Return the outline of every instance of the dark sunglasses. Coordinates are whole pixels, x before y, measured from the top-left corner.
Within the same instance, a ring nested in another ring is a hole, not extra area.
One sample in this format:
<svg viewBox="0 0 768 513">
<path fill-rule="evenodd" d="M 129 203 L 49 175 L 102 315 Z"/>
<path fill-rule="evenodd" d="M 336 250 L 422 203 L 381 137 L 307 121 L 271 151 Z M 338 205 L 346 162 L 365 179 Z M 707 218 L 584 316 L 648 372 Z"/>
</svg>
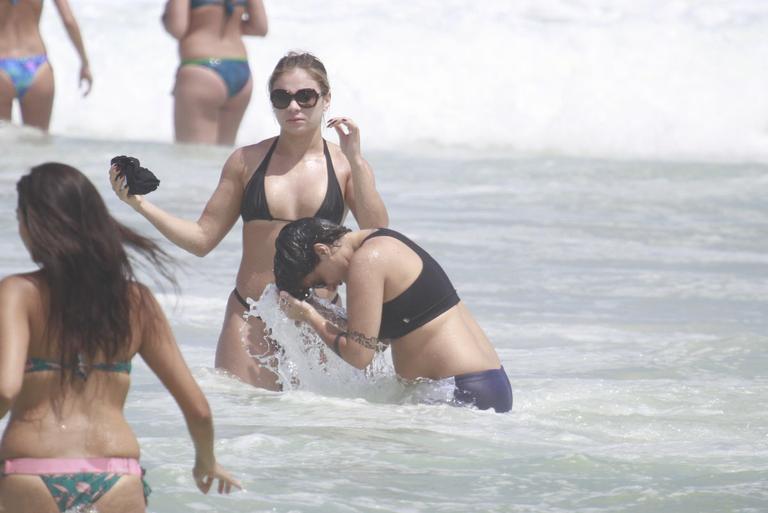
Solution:
<svg viewBox="0 0 768 513">
<path fill-rule="evenodd" d="M 317 91 L 311 88 L 306 88 L 304 89 L 300 89 L 292 94 L 283 89 L 276 89 L 271 91 L 270 96 L 270 100 L 274 108 L 279 109 L 286 109 L 294 99 L 301 108 L 310 108 L 316 105 L 320 95 Z"/>
</svg>

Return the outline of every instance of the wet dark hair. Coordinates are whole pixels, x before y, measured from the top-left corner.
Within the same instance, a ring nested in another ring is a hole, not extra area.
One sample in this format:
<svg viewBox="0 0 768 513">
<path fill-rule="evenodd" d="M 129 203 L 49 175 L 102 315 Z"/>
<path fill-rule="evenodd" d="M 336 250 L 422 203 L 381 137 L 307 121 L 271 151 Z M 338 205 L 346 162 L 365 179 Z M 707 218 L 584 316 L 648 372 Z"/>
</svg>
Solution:
<svg viewBox="0 0 768 513">
<path fill-rule="evenodd" d="M 87 363 L 102 355 L 109 364 L 126 355 L 131 339 L 131 311 L 143 301 L 143 295 L 149 293 L 144 287 L 136 287 L 140 295 L 136 299 L 132 284 L 137 282 L 126 245 L 142 255 L 154 270 L 176 287 L 176 282 L 169 270 L 172 260 L 158 245 L 115 220 L 110 214 L 101 196 L 90 180 L 78 170 L 65 164 L 51 162 L 36 166 L 17 182 L 19 218 L 28 233 L 27 243 L 33 260 L 40 266 L 42 275 L 49 289 L 48 337 L 57 343 L 61 366 L 67 370 L 75 368 L 81 356 Z M 72 376 L 72 372 L 62 372 L 62 380 Z"/>
<path fill-rule="evenodd" d="M 278 288 L 287 292 L 298 299 L 305 299 L 308 295 L 309 291 L 302 283 L 305 277 L 313 271 L 318 264 L 320 260 L 314 249 L 314 244 L 318 243 L 332 245 L 351 230 L 324 219 L 314 218 L 302 218 L 288 224 L 282 228 L 275 242 L 276 250 L 274 260 L 275 283 Z"/>
<path fill-rule="evenodd" d="M 276 65 L 269 79 L 268 84 L 269 93 L 272 91 L 275 82 L 279 77 L 283 73 L 296 68 L 304 69 L 320 86 L 320 92 L 322 96 L 327 95 L 330 91 L 330 86 L 326 70 L 322 62 L 312 54 L 307 52 L 295 52 L 291 51 L 281 58 Z"/>
</svg>

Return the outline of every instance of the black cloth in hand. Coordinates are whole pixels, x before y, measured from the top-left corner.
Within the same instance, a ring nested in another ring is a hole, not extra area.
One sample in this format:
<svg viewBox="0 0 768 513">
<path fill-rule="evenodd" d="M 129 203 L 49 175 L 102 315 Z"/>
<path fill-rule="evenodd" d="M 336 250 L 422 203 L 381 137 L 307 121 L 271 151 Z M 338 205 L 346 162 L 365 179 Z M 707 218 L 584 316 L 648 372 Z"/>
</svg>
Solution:
<svg viewBox="0 0 768 513">
<path fill-rule="evenodd" d="M 133 157 L 123 156 L 115 156 L 110 163 L 118 168 L 118 176 L 125 176 L 128 187 L 128 191 L 130 195 L 143 195 L 153 191 L 158 187 L 160 182 L 152 172 L 146 168 L 140 166 L 139 160 Z"/>
</svg>

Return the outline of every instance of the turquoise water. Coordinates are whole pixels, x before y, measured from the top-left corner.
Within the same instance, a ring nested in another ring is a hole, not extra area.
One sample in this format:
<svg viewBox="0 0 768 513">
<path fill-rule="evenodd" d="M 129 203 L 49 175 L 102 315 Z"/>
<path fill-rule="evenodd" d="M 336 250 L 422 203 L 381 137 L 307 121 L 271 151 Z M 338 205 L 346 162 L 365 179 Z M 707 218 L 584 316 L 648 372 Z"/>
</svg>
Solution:
<svg viewBox="0 0 768 513">
<path fill-rule="evenodd" d="M 201 260 L 165 245 L 179 260 L 180 296 L 158 291 L 184 353 L 215 411 L 218 458 L 244 482 L 247 490 L 228 497 L 202 496 L 191 480 L 192 448 L 178 408 L 142 362 L 137 361 L 126 413 L 139 438 L 152 487 L 150 512 L 537 512 L 757 513 L 768 510 L 768 355 L 768 167 L 760 164 L 601 160 L 438 150 L 368 153 L 395 227 L 413 237 L 439 259 L 498 350 L 516 393 L 513 413 L 506 415 L 418 403 L 419 395 L 389 379 L 369 387 L 348 377 L 317 374 L 306 361 L 296 367 L 304 386 L 281 394 L 255 390 L 221 376 L 212 369 L 213 349 L 240 255 L 239 224 L 213 253 Z M 47 141 L 13 132 L 0 140 L 0 275 L 33 268 L 15 230 L 15 181 L 31 164 L 59 159 L 79 167 L 95 181 L 116 217 L 145 233 L 156 235 L 149 224 L 115 199 L 106 178 L 108 159 L 117 154 L 135 154 L 162 179 L 152 200 L 176 214 L 195 219 L 210 194 L 229 150 L 54 137 Z"/>
</svg>

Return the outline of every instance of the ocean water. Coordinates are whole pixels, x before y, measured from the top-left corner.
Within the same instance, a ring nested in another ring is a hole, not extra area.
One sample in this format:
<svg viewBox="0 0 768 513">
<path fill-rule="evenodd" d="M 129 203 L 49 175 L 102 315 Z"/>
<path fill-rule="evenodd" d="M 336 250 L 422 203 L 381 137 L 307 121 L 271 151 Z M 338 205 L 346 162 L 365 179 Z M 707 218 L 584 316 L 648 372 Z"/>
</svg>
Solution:
<svg viewBox="0 0 768 513">
<path fill-rule="evenodd" d="M 768 158 L 768 69 L 763 62 L 768 50 L 768 4 L 763 0 L 488 0 L 473 2 L 450 0 L 389 1 L 369 0 L 299 0 L 266 2 L 271 32 L 266 38 L 246 38 L 255 84 L 253 97 L 237 140 L 243 144 L 272 135 L 275 130 L 265 86 L 276 61 L 289 49 L 311 50 L 323 60 L 328 70 L 332 92 L 331 115 L 346 115 L 360 122 L 367 149 L 418 148 L 428 145 L 533 153 L 550 152 L 596 157 L 657 159 L 718 160 Z M 56 74 L 57 99 L 51 128 L 55 132 L 93 138 L 169 141 L 172 137 L 172 90 L 177 60 L 175 41 L 163 31 L 160 21 L 163 0 L 79 0 L 73 3 L 89 51 L 95 81 L 91 96 L 81 100 L 76 89 L 79 61 L 52 3 L 45 4 L 42 27 Z"/>
<path fill-rule="evenodd" d="M 559 157 L 485 157 L 473 152 L 440 156 L 370 152 L 394 225 L 420 242 L 438 258 L 496 346 L 516 393 L 513 413 L 502 415 L 423 402 L 423 390 L 401 386 L 383 358 L 372 382 L 332 361 L 324 372 L 297 334 L 285 342 L 295 363 L 288 371 L 301 382 L 282 394 L 256 390 L 219 375 L 212 369 L 213 349 L 239 257 L 239 226 L 204 260 L 165 245 L 179 260 L 180 295 L 158 290 L 186 358 L 214 408 L 219 459 L 241 479 L 248 490 L 225 498 L 198 494 L 191 479 L 192 449 L 177 406 L 142 362 L 137 362 L 126 412 L 140 440 L 154 492 L 151 512 L 435 512 L 760 512 L 768 510 L 768 389 L 766 345 L 768 341 L 768 168 L 765 164 L 603 160 Z M 178 214 L 194 219 L 211 191 L 228 149 L 53 137 L 46 142 L 19 138 L 0 165 L 0 274 L 29 270 L 31 265 L 16 232 L 14 183 L 29 164 L 57 158 L 74 164 L 94 179 L 117 218 L 146 233 L 154 234 L 149 224 L 115 199 L 107 180 L 107 162 L 114 154 L 135 154 L 162 178 L 153 201 Z M 288 326 L 266 296 L 256 307 L 285 334 Z"/>
<path fill-rule="evenodd" d="M 192 448 L 178 408 L 146 366 L 137 359 L 126 413 L 142 445 L 142 461 L 153 489 L 151 513 L 209 512 L 586 513 L 756 513 L 768 511 L 768 303 L 768 69 L 764 65 L 768 8 L 763 1 L 578 1 L 389 2 L 330 0 L 321 5 L 307 0 L 267 4 L 272 28 L 268 39 L 248 41 L 255 79 L 263 85 L 275 60 L 289 48 L 312 49 L 327 62 L 333 90 L 333 114 L 346 114 L 361 122 L 364 153 L 373 166 L 394 227 L 415 239 L 438 259 L 497 348 L 515 391 L 514 410 L 503 415 L 430 403 L 442 386 L 406 386 L 394 377 L 386 354 L 369 375 L 352 371 L 330 358 L 325 367 L 316 363 L 317 348 L 282 318 L 267 294 L 255 307 L 281 333 L 290 357 L 280 368 L 291 388 L 281 394 L 253 389 L 218 374 L 212 367 L 214 346 L 241 252 L 240 224 L 203 260 L 161 242 L 179 261 L 180 294 L 156 288 L 189 364 L 214 409 L 219 459 L 247 488 L 228 497 L 200 495 L 191 480 Z M 170 145 L 174 45 L 158 24 L 162 1 L 80 0 L 73 4 L 89 45 L 96 81 L 93 95 L 84 101 L 75 96 L 76 58 L 50 3 L 42 20 L 58 83 L 51 137 L 0 125 L 0 276 L 33 268 L 17 234 L 15 182 L 32 165 L 52 159 L 70 163 L 91 176 L 118 220 L 158 238 L 151 225 L 114 197 L 107 180 L 108 159 L 119 154 L 135 155 L 163 181 L 151 199 L 178 216 L 197 218 L 231 149 Z M 244 144 L 274 134 L 277 128 L 258 87 L 238 139 Z"/>
</svg>

